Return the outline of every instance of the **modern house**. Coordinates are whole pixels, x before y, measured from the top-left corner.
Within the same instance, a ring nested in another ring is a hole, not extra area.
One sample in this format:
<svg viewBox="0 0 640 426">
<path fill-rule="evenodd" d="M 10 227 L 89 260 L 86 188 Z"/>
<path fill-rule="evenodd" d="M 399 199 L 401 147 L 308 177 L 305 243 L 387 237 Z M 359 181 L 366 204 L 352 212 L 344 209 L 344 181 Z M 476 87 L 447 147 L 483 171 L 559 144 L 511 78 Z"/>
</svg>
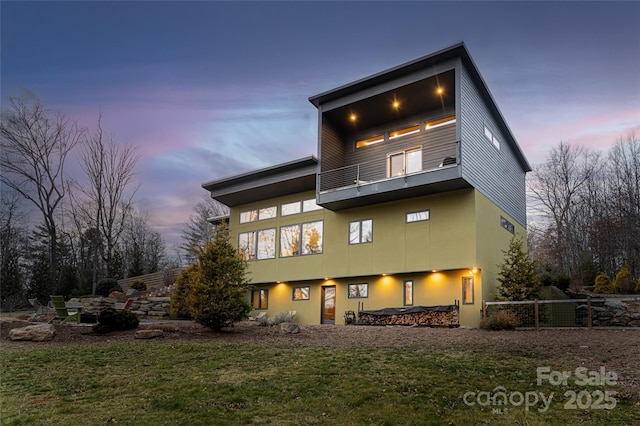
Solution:
<svg viewBox="0 0 640 426">
<path fill-rule="evenodd" d="M 497 265 L 503 261 L 503 253 L 514 234 L 526 236 L 525 174 L 531 169 L 464 44 L 460 43 L 396 67 L 311 97 L 310 102 L 318 108 L 318 155 L 202 184 L 214 199 L 230 207 L 229 228 L 232 240 L 248 261 L 251 280 L 255 287 L 250 296 L 255 311 L 265 310 L 270 317 L 280 312 L 297 311 L 296 321 L 303 324 L 343 324 L 345 311 L 444 305 L 459 305 L 459 324 L 472 327 L 479 326 L 482 301 L 495 299 Z"/>
</svg>

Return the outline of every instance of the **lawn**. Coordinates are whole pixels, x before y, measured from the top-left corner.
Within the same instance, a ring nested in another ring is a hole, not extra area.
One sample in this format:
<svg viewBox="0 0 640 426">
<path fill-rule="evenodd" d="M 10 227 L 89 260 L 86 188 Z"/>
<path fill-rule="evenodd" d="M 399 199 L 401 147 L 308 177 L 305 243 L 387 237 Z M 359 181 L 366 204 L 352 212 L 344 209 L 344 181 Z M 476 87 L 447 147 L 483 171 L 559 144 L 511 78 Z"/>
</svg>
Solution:
<svg viewBox="0 0 640 426">
<path fill-rule="evenodd" d="M 115 423 L 123 425 L 245 425 L 254 424 L 277 425 L 323 424 L 330 425 L 426 425 L 430 424 L 553 425 L 565 424 L 630 425 L 640 420 L 640 405 L 617 385 L 578 386 L 572 376 L 566 385 L 537 384 L 536 367 L 548 365 L 553 370 L 574 370 L 576 366 L 556 364 L 555 358 L 528 353 L 490 354 L 469 350 L 422 350 L 413 348 L 335 348 L 316 346 L 289 347 L 209 341 L 134 341 L 75 344 L 42 347 L 30 346 L 1 349 L 0 419 L 3 425 L 43 424 L 90 425 Z M 494 405 L 487 396 L 506 391 L 506 405 Z M 534 396 L 551 396 L 547 410 L 541 400 L 534 404 Z M 603 399 L 604 390 L 617 392 Z"/>
</svg>

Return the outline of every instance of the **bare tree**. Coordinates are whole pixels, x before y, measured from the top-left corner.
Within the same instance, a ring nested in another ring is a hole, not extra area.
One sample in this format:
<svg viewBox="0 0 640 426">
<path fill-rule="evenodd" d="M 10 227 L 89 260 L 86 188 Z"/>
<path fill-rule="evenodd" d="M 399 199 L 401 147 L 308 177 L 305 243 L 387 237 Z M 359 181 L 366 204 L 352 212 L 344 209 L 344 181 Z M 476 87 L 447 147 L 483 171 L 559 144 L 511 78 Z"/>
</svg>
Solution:
<svg viewBox="0 0 640 426">
<path fill-rule="evenodd" d="M 207 193 L 193 208 L 193 212 L 191 215 L 182 232 L 183 243 L 179 247 L 184 252 L 187 263 L 194 263 L 197 257 L 196 253 L 198 249 L 213 241 L 215 237 L 215 227 L 210 221 L 210 219 L 228 215 L 229 213 L 228 207 L 211 198 Z"/>
<path fill-rule="evenodd" d="M 97 230 L 102 242 L 99 246 L 99 250 L 93 250 L 92 269 L 92 288 L 95 293 L 100 265 L 103 261 L 107 271 L 113 268 L 114 252 L 125 228 L 126 221 L 132 210 L 132 200 L 138 188 L 135 184 L 135 167 L 139 159 L 134 147 L 127 145 L 118 144 L 114 139 L 105 135 L 101 125 L 101 116 L 96 131 L 83 140 L 81 159 L 81 165 L 86 178 L 86 183 L 81 186 L 81 191 L 84 195 L 84 201 L 75 200 L 75 208 L 80 210 L 89 228 Z M 102 262 L 98 260 L 98 251 L 100 254 Z"/>
<path fill-rule="evenodd" d="M 148 215 L 134 211 L 127 219 L 125 229 L 125 237 L 121 243 L 122 251 L 125 255 L 125 262 L 126 276 L 134 276 L 161 271 L 165 265 L 164 262 L 166 257 L 164 241 L 159 233 L 155 231 L 149 226 Z"/>
<path fill-rule="evenodd" d="M 598 173 L 601 163 L 599 155 L 580 146 L 571 145 L 562 142 L 556 147 L 552 148 L 546 162 L 534 168 L 533 177 L 529 185 L 529 190 L 543 207 L 543 214 L 551 220 L 554 232 L 553 239 L 553 256 L 556 260 L 558 269 L 571 277 L 573 272 L 580 264 L 581 252 L 588 243 L 585 238 L 583 216 L 586 198 L 585 191 Z"/>
<path fill-rule="evenodd" d="M 64 167 L 68 155 L 79 142 L 83 132 L 76 124 L 62 115 L 52 115 L 37 98 L 28 99 L 9 97 L 9 107 L 2 110 L 2 119 L 0 125 L 0 133 L 2 152 L 0 156 L 0 165 L 2 169 L 0 180 L 3 184 L 17 192 L 35 206 L 42 215 L 48 238 L 49 273 L 53 281 L 57 281 L 59 272 L 57 215 L 62 200 L 67 195 L 66 191 Z"/>
<path fill-rule="evenodd" d="M 620 231 L 615 234 L 616 241 L 619 245 L 622 264 L 615 265 L 620 268 L 626 265 L 634 275 L 640 274 L 640 139 L 634 134 L 630 134 L 624 138 L 619 139 L 609 151 L 609 161 L 608 165 L 610 169 L 609 192 L 611 210 L 610 215 L 612 222 L 617 224 Z"/>
<path fill-rule="evenodd" d="M 25 220 L 19 208 L 18 197 L 16 192 L 0 191 L 0 281 L 2 288 L 0 295 L 0 308 L 10 310 L 25 301 L 26 285 L 26 276 L 23 264 L 28 242 L 27 230 L 20 224 Z"/>
</svg>

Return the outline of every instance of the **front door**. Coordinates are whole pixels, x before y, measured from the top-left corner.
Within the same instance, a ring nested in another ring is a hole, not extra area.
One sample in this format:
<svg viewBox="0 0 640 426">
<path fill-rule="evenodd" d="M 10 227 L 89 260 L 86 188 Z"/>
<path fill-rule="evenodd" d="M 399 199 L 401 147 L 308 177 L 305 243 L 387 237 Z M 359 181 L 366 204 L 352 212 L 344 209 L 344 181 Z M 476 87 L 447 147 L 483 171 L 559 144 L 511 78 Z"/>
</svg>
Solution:
<svg viewBox="0 0 640 426">
<path fill-rule="evenodd" d="M 335 310 L 336 294 L 336 290 L 335 286 L 326 286 L 322 288 L 322 295 L 321 318 L 321 324 L 335 324 Z"/>
</svg>

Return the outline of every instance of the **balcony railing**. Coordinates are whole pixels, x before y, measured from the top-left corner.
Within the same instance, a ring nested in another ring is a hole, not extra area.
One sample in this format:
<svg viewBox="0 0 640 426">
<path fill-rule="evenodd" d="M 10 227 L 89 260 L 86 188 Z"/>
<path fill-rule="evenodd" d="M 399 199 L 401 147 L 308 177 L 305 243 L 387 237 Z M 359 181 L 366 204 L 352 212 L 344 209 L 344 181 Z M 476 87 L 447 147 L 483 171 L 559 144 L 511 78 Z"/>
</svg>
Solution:
<svg viewBox="0 0 640 426">
<path fill-rule="evenodd" d="M 422 170 L 399 176 L 387 177 L 388 161 L 388 157 L 361 163 L 350 165 L 327 171 L 318 174 L 318 183 L 319 193 L 352 187 L 357 187 L 390 179 L 398 179 L 410 175 L 433 172 L 446 168 L 456 166 L 460 163 L 459 143 L 457 142 L 441 146 L 436 149 L 422 149 Z"/>
</svg>

